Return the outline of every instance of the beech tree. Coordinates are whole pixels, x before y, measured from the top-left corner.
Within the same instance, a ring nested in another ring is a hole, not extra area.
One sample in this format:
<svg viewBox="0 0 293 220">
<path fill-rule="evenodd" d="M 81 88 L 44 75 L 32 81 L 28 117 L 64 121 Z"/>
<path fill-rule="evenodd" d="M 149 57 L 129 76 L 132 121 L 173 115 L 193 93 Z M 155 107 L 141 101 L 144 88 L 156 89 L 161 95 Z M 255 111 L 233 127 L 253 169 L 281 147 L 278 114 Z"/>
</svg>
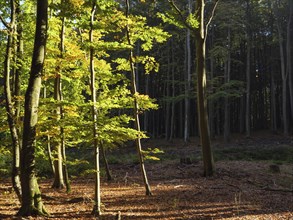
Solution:
<svg viewBox="0 0 293 220">
<path fill-rule="evenodd" d="M 35 160 L 36 138 L 36 129 L 38 118 L 38 112 L 41 84 L 41 77 L 44 63 L 46 47 L 48 15 L 48 0 L 37 0 L 37 6 L 36 29 L 35 35 L 33 56 L 32 61 L 29 82 L 25 96 L 25 111 L 24 116 L 23 139 L 23 145 L 21 151 L 21 158 L 20 162 L 21 166 L 21 176 L 22 198 L 21 207 L 17 214 L 21 216 L 44 215 L 48 215 L 41 198 L 41 194 L 35 174 Z"/>
<path fill-rule="evenodd" d="M 213 10 L 210 18 L 206 24 L 205 21 L 204 13 L 205 7 L 205 1 L 203 0 L 196 1 L 195 8 L 195 14 L 189 14 L 187 18 L 184 17 L 184 15 L 174 2 L 173 0 L 169 0 L 169 2 L 179 18 L 179 22 L 186 27 L 191 30 L 195 38 L 196 46 L 196 62 L 197 84 L 197 101 L 199 126 L 200 136 L 200 142 L 202 146 L 202 150 L 204 167 L 204 176 L 212 176 L 214 173 L 214 161 L 211 146 L 210 134 L 208 120 L 207 102 L 206 91 L 206 50 L 207 28 L 213 16 L 214 11 L 218 1 L 216 1 L 215 6 Z"/>
<path fill-rule="evenodd" d="M 5 58 L 4 61 L 4 91 L 8 123 L 9 125 L 12 142 L 13 161 L 12 164 L 12 183 L 14 190 L 21 201 L 21 195 L 20 172 L 20 156 L 21 142 L 20 138 L 19 129 L 17 126 L 18 122 L 20 107 L 17 100 L 20 94 L 19 87 L 19 71 L 20 65 L 17 69 L 15 73 L 16 77 L 13 86 L 15 88 L 11 88 L 11 77 L 12 67 L 11 63 L 13 62 L 15 56 L 20 55 L 21 51 L 19 54 L 13 49 L 16 48 L 20 50 L 19 42 L 20 44 L 20 39 L 17 35 L 19 29 L 17 28 L 18 16 L 20 11 L 19 7 L 19 1 L 11 0 L 10 3 L 10 23 L 8 24 L 4 18 L 0 16 L 1 21 L 7 29 L 8 33 Z M 17 57 L 17 62 L 19 62 L 18 59 Z M 18 43 L 17 38 L 19 41 Z"/>
</svg>

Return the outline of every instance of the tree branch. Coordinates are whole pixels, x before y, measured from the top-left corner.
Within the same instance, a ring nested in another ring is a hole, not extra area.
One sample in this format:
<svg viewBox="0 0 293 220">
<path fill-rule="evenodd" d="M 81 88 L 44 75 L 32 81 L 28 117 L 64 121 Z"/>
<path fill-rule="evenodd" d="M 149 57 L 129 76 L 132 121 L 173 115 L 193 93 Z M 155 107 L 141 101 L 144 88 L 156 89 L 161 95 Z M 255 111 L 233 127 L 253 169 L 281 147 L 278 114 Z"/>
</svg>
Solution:
<svg viewBox="0 0 293 220">
<path fill-rule="evenodd" d="M 0 14 L 0 19 L 3 24 L 6 28 L 10 30 L 12 28 L 10 26 Z"/>
<path fill-rule="evenodd" d="M 205 31 L 206 29 L 205 38 L 207 37 L 208 29 L 209 26 L 214 16 L 216 8 L 218 4 L 219 0 L 216 0 L 215 4 L 213 8 L 212 13 L 206 25 L 206 28 Z"/>
<path fill-rule="evenodd" d="M 173 0 L 168 0 L 168 1 L 172 7 L 177 13 L 180 17 L 181 19 L 181 20 L 188 29 L 193 30 L 194 28 L 187 23 L 189 22 L 186 22 L 186 20 L 181 11 L 174 2 Z"/>
</svg>

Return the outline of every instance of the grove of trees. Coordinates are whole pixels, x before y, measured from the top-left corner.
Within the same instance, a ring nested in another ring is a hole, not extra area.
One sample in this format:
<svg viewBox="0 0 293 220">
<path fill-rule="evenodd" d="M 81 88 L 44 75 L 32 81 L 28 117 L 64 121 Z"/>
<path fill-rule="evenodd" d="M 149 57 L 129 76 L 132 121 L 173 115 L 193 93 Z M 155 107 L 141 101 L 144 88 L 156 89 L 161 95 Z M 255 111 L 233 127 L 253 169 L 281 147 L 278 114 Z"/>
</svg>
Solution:
<svg viewBox="0 0 293 220">
<path fill-rule="evenodd" d="M 49 215 L 42 202 L 41 194 L 36 177 L 36 168 L 41 165 L 35 161 L 38 156 L 49 162 L 54 179 L 52 188 L 70 190 L 70 181 L 67 166 L 66 152 L 72 148 L 89 146 L 94 150 L 93 161 L 95 165 L 95 191 L 93 214 L 101 215 L 100 174 L 100 161 L 106 165 L 108 179 L 112 178 L 107 163 L 106 151 L 121 146 L 126 143 L 133 142 L 138 155 L 146 195 L 152 195 L 144 162 L 147 157 L 151 158 L 160 149 L 144 149 L 142 139 L 150 138 L 170 141 L 179 138 L 187 142 L 193 137 L 199 136 L 202 149 L 203 171 L 205 176 L 213 176 L 215 169 L 212 148 L 212 139 L 221 138 L 228 143 L 234 133 L 244 133 L 248 138 L 257 130 L 267 130 L 287 136 L 293 133 L 293 77 L 292 68 L 293 0 L 94 0 L 8 0 L 0 2 L 0 71 L 0 122 L 0 154 L 11 154 L 11 168 L 12 186 L 21 203 L 18 216 Z"/>
</svg>

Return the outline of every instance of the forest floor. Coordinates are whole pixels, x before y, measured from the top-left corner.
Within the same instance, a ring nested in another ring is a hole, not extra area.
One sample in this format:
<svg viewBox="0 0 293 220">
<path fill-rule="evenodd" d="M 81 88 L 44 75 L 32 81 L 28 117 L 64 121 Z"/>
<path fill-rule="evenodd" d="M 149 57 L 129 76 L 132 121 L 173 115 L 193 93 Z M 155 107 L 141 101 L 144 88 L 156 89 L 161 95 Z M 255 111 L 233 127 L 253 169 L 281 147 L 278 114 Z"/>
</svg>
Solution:
<svg viewBox="0 0 293 220">
<path fill-rule="evenodd" d="M 150 140 L 143 145 L 147 147 L 157 147 L 165 151 L 160 161 L 152 161 L 145 163 L 153 196 L 145 196 L 145 191 L 142 182 L 138 164 L 129 163 L 117 164 L 112 164 L 111 169 L 115 180 L 108 182 L 103 177 L 101 189 L 103 215 L 99 219 L 117 219 L 117 213 L 121 212 L 121 220 L 128 219 L 236 219 L 261 219 L 268 220 L 293 219 L 293 141 L 292 137 L 285 138 L 277 135 L 260 135 L 248 139 L 240 136 L 234 137 L 229 144 L 225 144 L 220 140 L 213 141 L 216 161 L 216 174 L 212 177 L 202 177 L 203 168 L 200 159 L 200 148 L 196 139 L 185 145 L 181 140 L 176 140 L 171 143 L 160 140 L 154 141 Z M 77 177 L 71 179 L 72 192 L 68 194 L 61 190 L 57 191 L 50 188 L 53 180 L 43 179 L 39 180 L 45 205 L 51 215 L 50 219 L 97 219 L 90 214 L 93 206 L 94 180 L 89 177 Z M 14 216 L 19 208 L 19 203 L 11 188 L 10 179 L 0 179 L 0 219 L 18 219 Z M 123 149 L 116 152 L 117 156 L 122 158 L 135 152 L 129 149 Z M 48 219 L 46 218 L 36 217 L 22 219 Z"/>
</svg>

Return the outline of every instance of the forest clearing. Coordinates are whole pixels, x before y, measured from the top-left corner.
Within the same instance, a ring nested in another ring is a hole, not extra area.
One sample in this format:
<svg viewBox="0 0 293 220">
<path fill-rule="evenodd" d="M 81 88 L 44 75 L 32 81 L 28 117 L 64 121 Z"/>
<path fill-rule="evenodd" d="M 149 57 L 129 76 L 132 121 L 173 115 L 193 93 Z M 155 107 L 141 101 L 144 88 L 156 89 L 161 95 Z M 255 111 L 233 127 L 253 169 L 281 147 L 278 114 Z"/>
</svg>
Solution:
<svg viewBox="0 0 293 220">
<path fill-rule="evenodd" d="M 244 138 L 235 140 L 227 145 L 218 141 L 215 150 L 217 165 L 216 174 L 212 177 L 202 177 L 202 164 L 196 157 L 200 158 L 200 148 L 195 146 L 198 141 L 193 139 L 187 146 L 183 141 L 175 140 L 171 143 L 160 140 L 146 142 L 146 146 L 155 145 L 165 151 L 160 161 L 149 161 L 146 165 L 151 186 L 154 196 L 145 196 L 144 189 L 138 164 L 124 163 L 109 165 L 115 179 L 109 182 L 103 176 L 101 186 L 102 208 L 103 214 L 98 218 L 92 216 L 94 180 L 91 176 L 73 178 L 71 182 L 72 192 L 68 194 L 63 190 L 55 190 L 51 188 L 52 179 L 39 179 L 43 200 L 52 217 L 32 217 L 23 219 L 116 219 L 119 210 L 122 219 L 249 219 L 253 220 L 258 219 L 269 220 L 293 219 L 293 197 L 292 192 L 293 180 L 292 147 L 292 137 L 286 139 L 281 136 L 265 137 L 261 136 L 248 139 Z M 1 179 L 0 192 L 0 219 L 13 219 L 20 205 L 15 194 L 12 190 L 10 180 Z M 129 148 L 112 152 L 116 157 L 125 158 L 135 152 Z M 181 162 L 183 154 L 191 157 L 191 164 L 185 164 Z M 274 166 L 280 167 L 280 171 L 273 169 Z M 274 152 L 274 156 L 267 154 Z"/>
</svg>

